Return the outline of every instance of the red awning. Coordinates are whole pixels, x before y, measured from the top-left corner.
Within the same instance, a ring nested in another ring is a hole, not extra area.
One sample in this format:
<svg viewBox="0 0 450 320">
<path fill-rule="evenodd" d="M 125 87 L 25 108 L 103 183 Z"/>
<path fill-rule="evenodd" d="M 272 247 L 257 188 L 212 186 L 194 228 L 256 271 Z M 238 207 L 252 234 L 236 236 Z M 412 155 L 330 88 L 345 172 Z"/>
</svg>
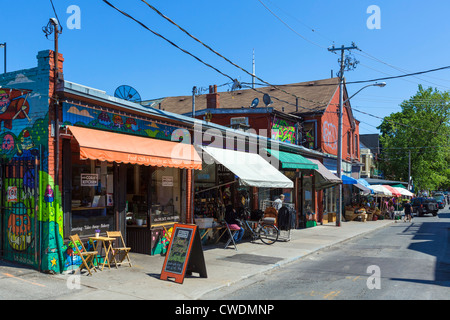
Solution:
<svg viewBox="0 0 450 320">
<path fill-rule="evenodd" d="M 202 160 L 192 145 L 188 144 L 129 135 L 81 127 L 67 126 L 80 146 L 80 158 L 84 160 L 87 159 L 152 166 L 165 167 L 171 167 L 187 169 L 201 169 L 202 165 Z"/>
</svg>

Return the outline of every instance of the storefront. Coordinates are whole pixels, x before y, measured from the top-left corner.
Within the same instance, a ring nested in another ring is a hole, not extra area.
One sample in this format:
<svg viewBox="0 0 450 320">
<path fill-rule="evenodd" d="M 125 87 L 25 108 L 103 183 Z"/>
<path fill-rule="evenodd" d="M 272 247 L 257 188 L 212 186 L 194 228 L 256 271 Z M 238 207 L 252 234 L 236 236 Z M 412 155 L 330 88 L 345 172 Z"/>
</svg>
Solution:
<svg viewBox="0 0 450 320">
<path fill-rule="evenodd" d="M 291 198 L 297 213 L 296 224 L 297 228 L 305 228 L 307 220 L 315 219 L 315 215 L 317 212 L 314 173 L 318 168 L 317 164 L 313 163 L 308 159 L 299 154 L 276 150 L 268 149 L 267 151 L 278 159 L 280 167 L 287 176 L 290 176 L 295 186 Z"/>
<path fill-rule="evenodd" d="M 224 207 L 228 204 L 232 204 L 234 208 L 238 211 L 245 209 L 251 211 L 260 209 L 261 201 L 261 196 L 272 190 L 291 190 L 294 186 L 293 182 L 279 171 L 261 156 L 257 154 L 239 151 L 215 148 L 206 146 L 202 148 L 204 161 L 202 170 L 197 172 L 195 179 L 195 212 L 196 224 L 200 221 L 202 226 L 205 218 L 212 220 L 222 221 L 224 213 Z"/>
<path fill-rule="evenodd" d="M 192 170 L 201 169 L 201 159 L 191 144 L 130 134 L 107 131 L 102 128 L 68 125 L 64 127 L 62 147 L 63 185 L 64 202 L 65 238 L 76 233 L 84 240 L 93 235 L 96 231 L 104 234 L 108 231 L 121 231 L 126 239 L 127 245 L 131 247 L 133 252 L 152 254 L 164 228 L 168 229 L 176 222 L 186 222 L 192 186 L 191 182 Z M 96 110 L 105 122 L 109 119 L 114 119 L 117 113 Z M 121 113 L 122 123 L 130 119 L 135 120 L 131 114 Z M 147 121 L 148 126 L 157 124 Z"/>
<path fill-rule="evenodd" d="M 319 198 L 318 202 L 321 209 L 319 213 L 318 221 L 325 223 L 335 221 L 336 216 L 337 204 L 337 186 L 342 183 L 342 180 L 335 175 L 323 165 L 318 159 L 313 159 L 307 158 L 319 167 L 315 170 L 314 179 L 316 193 L 317 193 Z"/>
</svg>

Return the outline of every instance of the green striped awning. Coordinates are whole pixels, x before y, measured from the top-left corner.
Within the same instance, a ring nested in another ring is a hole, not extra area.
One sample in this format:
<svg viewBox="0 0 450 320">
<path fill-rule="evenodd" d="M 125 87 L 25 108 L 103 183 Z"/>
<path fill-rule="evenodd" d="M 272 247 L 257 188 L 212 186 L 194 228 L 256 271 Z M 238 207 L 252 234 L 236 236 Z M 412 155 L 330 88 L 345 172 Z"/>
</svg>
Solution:
<svg viewBox="0 0 450 320">
<path fill-rule="evenodd" d="M 318 170 L 318 165 L 298 154 L 275 150 L 270 149 L 266 149 L 270 154 L 279 159 L 281 163 L 281 167 L 284 169 L 301 169 Z"/>
</svg>

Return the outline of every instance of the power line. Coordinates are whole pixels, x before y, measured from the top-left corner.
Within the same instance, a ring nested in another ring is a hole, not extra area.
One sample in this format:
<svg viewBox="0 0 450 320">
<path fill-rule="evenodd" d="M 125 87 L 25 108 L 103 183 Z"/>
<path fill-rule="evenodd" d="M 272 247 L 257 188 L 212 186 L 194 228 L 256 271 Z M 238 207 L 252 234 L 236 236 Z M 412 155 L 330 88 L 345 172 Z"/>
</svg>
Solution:
<svg viewBox="0 0 450 320">
<path fill-rule="evenodd" d="M 261 5 L 262 5 L 275 17 L 289 29 L 293 32 L 298 36 L 304 40 L 314 45 L 323 49 L 327 49 L 327 48 L 312 41 L 308 39 L 302 35 L 292 28 L 277 15 L 260 0 L 257 1 L 261 3 Z"/>
<path fill-rule="evenodd" d="M 357 84 L 361 83 L 374 82 L 383 80 L 387 80 L 401 78 L 411 76 L 433 72 L 439 71 L 447 69 L 450 69 L 450 66 L 445 66 L 443 67 L 437 68 L 423 71 L 412 73 L 402 75 L 387 77 L 374 79 L 357 81 L 347 82 L 345 83 L 348 84 Z"/>
<path fill-rule="evenodd" d="M 255 78 L 267 85 L 272 87 L 284 93 L 311 103 L 317 104 L 321 105 L 322 103 L 307 99 L 298 96 L 292 93 L 290 93 L 282 89 L 275 85 L 269 83 L 265 81 L 259 77 L 241 67 L 224 56 L 194 36 L 182 27 L 176 23 L 153 6 L 144 0 L 140 0 L 143 2 L 153 10 L 159 15 L 181 30 L 187 35 L 202 45 L 206 48 L 226 61 L 242 71 Z"/>
<path fill-rule="evenodd" d="M 224 76 L 228 78 L 232 81 L 234 81 L 234 79 L 228 75 L 224 73 L 218 69 L 207 63 L 202 60 L 196 56 L 184 49 L 180 47 L 170 40 L 158 33 L 154 31 L 138 20 L 133 17 L 127 13 L 119 9 L 106 0 L 102 1 L 119 12 L 139 24 L 144 28 L 151 32 L 155 35 L 161 38 L 173 46 L 192 57 L 203 64 L 219 73 Z"/>
<path fill-rule="evenodd" d="M 102 0 L 107 4 L 122 14 L 136 22 L 146 29 L 169 43 L 185 53 L 191 56 L 200 62 L 216 71 L 226 77 L 233 81 L 237 81 L 230 76 L 222 72 L 216 68 L 205 62 L 196 56 L 189 52 L 183 49 L 171 41 L 160 34 L 154 31 L 140 21 L 136 19 L 127 13 L 119 9 L 106 0 Z M 173 24 L 175 25 L 192 38 L 227 61 L 243 71 L 251 75 L 253 75 L 236 64 L 235 64 L 213 49 L 205 44 L 178 25 L 169 18 L 164 15 L 155 8 L 146 2 L 147 1 L 141 0 L 144 2 L 151 8 L 155 10 L 163 17 Z M 311 100 L 299 97 L 280 88 L 267 82 L 260 78 L 255 76 L 259 80 L 272 87 L 280 91 L 299 99 L 310 102 L 319 106 L 321 106 L 325 103 Z M 289 102 L 278 98 L 274 96 L 270 96 L 279 101 L 294 106 L 297 106 Z M 303 107 L 302 108 L 317 112 L 317 110 L 311 108 Z M 249 88 L 257 92 L 264 94 L 264 92 L 259 91 L 253 88 Z"/>
</svg>

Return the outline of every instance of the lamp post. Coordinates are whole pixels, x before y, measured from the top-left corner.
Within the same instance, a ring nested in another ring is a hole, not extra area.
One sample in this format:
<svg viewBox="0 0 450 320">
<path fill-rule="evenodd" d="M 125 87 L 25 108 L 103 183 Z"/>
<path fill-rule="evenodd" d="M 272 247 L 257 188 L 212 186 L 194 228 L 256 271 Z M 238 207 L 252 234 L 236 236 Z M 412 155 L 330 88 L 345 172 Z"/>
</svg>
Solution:
<svg viewBox="0 0 450 320">
<path fill-rule="evenodd" d="M 6 42 L 0 44 L 0 48 L 3 47 L 4 49 L 4 73 L 8 72 L 7 71 L 7 67 L 6 65 L 7 59 L 6 57 L 7 53 L 6 46 Z"/>
<path fill-rule="evenodd" d="M 337 174 L 338 178 L 342 179 L 342 143 L 343 137 L 342 139 L 343 116 L 343 105 L 347 102 L 357 94 L 364 89 L 368 87 L 375 86 L 382 87 L 386 86 L 386 82 L 376 83 L 370 84 L 365 86 L 360 89 L 354 94 L 348 98 L 343 102 L 343 80 L 341 77 L 340 88 L 340 93 L 339 114 L 338 141 L 337 170 Z M 339 184 L 338 206 L 337 211 L 336 222 L 336 226 L 341 226 L 342 212 L 342 184 Z"/>
</svg>

